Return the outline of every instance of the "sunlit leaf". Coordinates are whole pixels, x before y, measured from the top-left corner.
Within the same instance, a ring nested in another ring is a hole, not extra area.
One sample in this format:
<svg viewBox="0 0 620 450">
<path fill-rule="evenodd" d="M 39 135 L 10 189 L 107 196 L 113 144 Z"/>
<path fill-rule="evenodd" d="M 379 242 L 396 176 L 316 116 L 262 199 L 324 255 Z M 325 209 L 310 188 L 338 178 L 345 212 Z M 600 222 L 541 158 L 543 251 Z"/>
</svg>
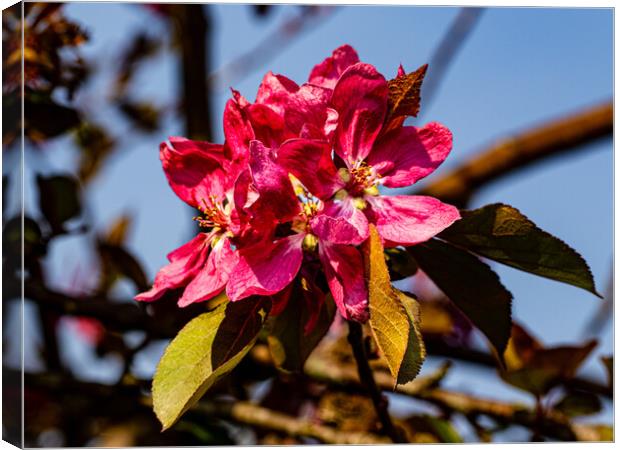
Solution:
<svg viewBox="0 0 620 450">
<path fill-rule="evenodd" d="M 202 314 L 191 321 L 181 330 L 168 346 L 158 365 L 153 381 L 152 393 L 154 410 L 165 430 L 174 424 L 183 413 L 202 397 L 206 391 L 236 366 L 252 347 L 262 327 L 268 311 L 267 303 L 259 298 L 248 298 L 238 302 L 229 302 L 209 312 Z"/>
<path fill-rule="evenodd" d="M 479 209 L 461 212 L 462 218 L 440 234 L 439 237 L 477 254 L 524 271 L 579 287 L 598 295 L 591 272 L 585 260 L 574 250 L 561 240 L 542 230 L 516 209 L 508 205 L 500 204 L 491 204 Z"/>
<path fill-rule="evenodd" d="M 511 305 L 512 295 L 501 283 L 497 275 L 488 266 L 469 253 L 438 240 L 432 240 L 408 248 L 422 269 L 444 293 L 490 341 L 496 351 L 498 357 L 501 362 L 511 331 Z"/>
<path fill-rule="evenodd" d="M 401 302 L 405 308 L 409 322 L 409 331 L 408 342 L 404 357 L 398 373 L 397 384 L 405 384 L 413 380 L 419 373 L 426 355 L 423 338 L 420 329 L 420 306 L 416 299 L 402 292 L 398 292 Z"/>
<path fill-rule="evenodd" d="M 417 327 L 418 321 L 415 301 L 406 297 L 391 285 L 381 240 L 375 227 L 370 225 L 370 236 L 364 246 L 365 271 L 368 282 L 370 319 L 369 324 L 378 346 L 386 360 L 390 371 L 397 383 L 405 383 L 414 378 L 424 357 L 423 346 Z"/>
</svg>

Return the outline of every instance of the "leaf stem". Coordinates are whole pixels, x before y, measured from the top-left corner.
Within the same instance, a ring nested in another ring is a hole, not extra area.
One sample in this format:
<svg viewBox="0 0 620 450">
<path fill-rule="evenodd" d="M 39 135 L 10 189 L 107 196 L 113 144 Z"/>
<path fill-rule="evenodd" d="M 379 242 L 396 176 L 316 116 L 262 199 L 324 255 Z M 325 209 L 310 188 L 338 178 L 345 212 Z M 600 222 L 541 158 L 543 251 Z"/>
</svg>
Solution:
<svg viewBox="0 0 620 450">
<path fill-rule="evenodd" d="M 369 365 L 364 345 L 362 328 L 360 323 L 352 321 L 348 321 L 349 330 L 348 341 L 352 349 L 361 382 L 368 390 L 378 417 L 381 423 L 383 432 L 391 438 L 394 443 L 406 443 L 407 441 L 401 432 L 394 425 L 391 418 L 388 413 L 388 403 L 387 398 L 383 395 L 374 378 L 372 370 Z"/>
</svg>

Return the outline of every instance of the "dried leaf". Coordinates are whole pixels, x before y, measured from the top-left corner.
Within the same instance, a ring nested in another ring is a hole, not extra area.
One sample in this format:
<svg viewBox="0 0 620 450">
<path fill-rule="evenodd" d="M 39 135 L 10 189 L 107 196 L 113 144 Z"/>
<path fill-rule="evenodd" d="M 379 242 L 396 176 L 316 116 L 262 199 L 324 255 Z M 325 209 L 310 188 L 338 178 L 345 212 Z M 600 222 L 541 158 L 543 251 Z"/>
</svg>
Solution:
<svg viewBox="0 0 620 450">
<path fill-rule="evenodd" d="M 390 124 L 393 119 L 406 116 L 417 116 L 420 108 L 420 103 L 421 97 L 420 95 L 422 83 L 428 67 L 426 63 L 415 71 L 408 74 L 396 77 L 388 82 L 389 93 L 388 100 L 388 111 L 386 115 L 386 124 Z"/>
</svg>

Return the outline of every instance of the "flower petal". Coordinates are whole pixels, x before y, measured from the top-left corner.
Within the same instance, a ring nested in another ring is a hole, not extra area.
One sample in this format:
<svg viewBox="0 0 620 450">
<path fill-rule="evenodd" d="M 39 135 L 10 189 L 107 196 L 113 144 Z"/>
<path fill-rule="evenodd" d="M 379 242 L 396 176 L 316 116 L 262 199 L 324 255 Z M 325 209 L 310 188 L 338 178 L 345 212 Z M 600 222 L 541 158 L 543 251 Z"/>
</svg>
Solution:
<svg viewBox="0 0 620 450">
<path fill-rule="evenodd" d="M 165 173 L 171 187 L 178 197 L 193 207 L 198 207 L 203 199 L 207 199 L 211 194 L 222 199 L 230 184 L 229 174 L 223 165 L 225 160 L 223 146 L 206 142 L 192 141 L 182 138 L 170 137 L 171 146 L 164 142 L 160 144 L 160 158 Z"/>
<path fill-rule="evenodd" d="M 370 222 L 375 223 L 379 233 L 384 240 L 386 246 L 403 245 L 412 245 L 423 242 L 433 237 L 460 218 L 459 210 L 451 205 L 446 204 L 433 197 L 421 196 L 402 196 L 389 196 L 367 197 L 371 207 L 366 210 Z"/>
<path fill-rule="evenodd" d="M 343 73 L 334 89 L 331 105 L 339 114 L 339 123 L 335 135 L 335 151 L 344 160 L 350 164 L 365 159 L 382 127 L 387 108 L 388 88 L 385 78 L 370 64 L 359 63 L 350 67 Z"/>
<path fill-rule="evenodd" d="M 321 199 L 328 199 L 338 190 L 344 187 L 344 183 L 339 176 L 337 169 L 331 157 L 331 145 L 325 141 L 305 139 L 292 139 L 285 142 L 277 151 L 277 162 L 283 169 L 297 177 L 312 194 Z"/>
<path fill-rule="evenodd" d="M 364 268 L 362 258 L 359 250 L 352 246 L 327 244 L 322 241 L 319 245 L 319 256 L 323 265 L 329 287 L 335 302 L 342 316 L 347 320 L 354 320 L 360 322 L 368 321 L 368 294 L 364 277 Z"/>
<path fill-rule="evenodd" d="M 288 138 L 299 137 L 304 129 L 309 129 L 321 133 L 315 138 L 325 138 L 334 127 L 334 112 L 326 109 L 331 96 L 331 90 L 309 84 L 299 86 L 288 78 L 268 72 L 265 76 L 259 90 L 255 106 L 259 105 L 267 107 L 280 118 L 277 122 L 272 116 L 267 124 L 273 128 L 275 123 L 279 131 L 277 135 L 281 137 L 279 141 L 275 142 L 266 139 L 262 134 L 257 131 L 257 124 L 253 117 L 252 121 L 257 139 L 273 147 L 278 145 Z"/>
<path fill-rule="evenodd" d="M 245 110 L 249 105 L 248 101 L 244 98 L 237 91 L 233 91 L 233 98 L 228 100 L 225 107 L 223 117 L 223 125 L 226 144 L 230 148 L 233 160 L 247 160 L 249 146 L 249 142 L 256 138 L 248 116 Z"/>
<path fill-rule="evenodd" d="M 261 243 L 239 250 L 239 258 L 235 269 L 231 274 L 226 288 L 227 294 L 231 301 L 236 301 L 252 295 L 272 295 L 282 290 L 294 279 L 300 268 L 303 254 L 301 245 L 304 238 L 304 234 L 297 234 L 271 242 Z"/>
<path fill-rule="evenodd" d="M 348 221 L 343 217 L 331 217 L 323 214 L 319 214 L 311 219 L 310 224 L 311 230 L 313 234 L 323 241 L 335 244 L 346 244 L 357 245 L 362 243 L 367 237 L 360 233 L 357 227 Z"/>
<path fill-rule="evenodd" d="M 369 234 L 368 220 L 364 212 L 357 208 L 354 204 L 354 199 L 348 196 L 340 200 L 331 200 L 326 202 L 322 214 L 323 215 L 335 218 L 343 218 L 354 227 L 359 237 L 360 242 L 366 240 Z"/>
<path fill-rule="evenodd" d="M 432 173 L 447 157 L 452 147 L 452 134 L 449 129 L 438 123 L 430 123 L 421 128 L 411 127 L 402 127 L 391 131 L 379 138 L 366 160 L 382 177 L 383 185 L 390 188 L 404 187 L 412 184 Z"/>
<path fill-rule="evenodd" d="M 194 279 L 188 284 L 178 302 L 178 307 L 184 307 L 190 304 L 207 300 L 213 297 L 222 291 L 228 281 L 230 272 L 234 270 L 237 259 L 237 254 L 231 248 L 229 239 L 225 238 L 221 238 L 213 248 L 210 253 L 205 265 L 198 273 Z"/>
<path fill-rule="evenodd" d="M 283 222 L 291 219 L 297 215 L 300 211 L 300 206 L 287 173 L 276 163 L 272 150 L 266 147 L 259 141 L 251 141 L 250 148 L 250 167 L 253 183 L 259 194 L 259 198 L 253 204 L 253 206 L 271 211 L 275 218 Z"/>
<path fill-rule="evenodd" d="M 333 89 L 343 72 L 350 66 L 359 62 L 359 58 L 357 53 L 350 45 L 344 45 L 333 51 L 332 56 L 327 58 L 322 62 L 313 68 L 309 77 L 309 83 L 328 88 Z"/>
<path fill-rule="evenodd" d="M 168 259 L 172 262 L 160 269 L 155 278 L 153 286 L 149 291 L 138 294 L 134 298 L 139 301 L 145 301 L 149 302 L 159 299 L 168 290 L 175 289 L 183 286 L 197 274 L 202 268 L 208 256 L 212 235 L 204 233 L 200 233 L 193 239 L 169 254 Z"/>
</svg>

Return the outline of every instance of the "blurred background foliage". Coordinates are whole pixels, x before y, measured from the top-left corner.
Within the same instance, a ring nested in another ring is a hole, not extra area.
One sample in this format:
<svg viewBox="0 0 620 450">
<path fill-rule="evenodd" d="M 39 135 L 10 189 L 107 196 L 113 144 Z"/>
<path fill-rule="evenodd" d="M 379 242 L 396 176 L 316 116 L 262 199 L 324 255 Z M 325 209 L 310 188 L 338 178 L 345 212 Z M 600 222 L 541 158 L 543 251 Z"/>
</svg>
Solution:
<svg viewBox="0 0 620 450">
<path fill-rule="evenodd" d="M 306 363 L 304 374 L 277 372 L 263 338 L 238 367 L 170 430 L 162 433 L 149 405 L 150 376 L 166 342 L 191 318 L 215 305 L 209 302 L 178 310 L 174 292 L 152 305 L 135 304 L 133 294 L 146 290 L 166 251 L 189 236 L 191 211 L 183 207 L 168 212 L 156 195 L 113 217 L 97 208 L 102 178 L 126 177 L 112 196 L 136 199 L 162 192 L 163 174 L 148 175 L 157 166 L 157 143 L 171 134 L 218 141 L 222 93 L 228 85 L 248 86 L 250 99 L 260 77 L 292 45 L 339 15 L 358 14 L 353 7 L 248 5 L 170 5 L 162 4 L 88 5 L 25 3 L 3 10 L 3 357 L 4 439 L 20 443 L 20 408 L 23 400 L 26 446 L 88 446 L 270 444 L 384 442 L 377 420 L 352 365 L 353 361 L 338 320 Z M 521 323 L 517 314 L 507 355 L 507 370 L 500 370 L 481 336 L 421 270 L 412 276 L 411 261 L 400 261 L 395 255 L 388 260 L 393 279 L 420 298 L 423 331 L 429 357 L 419 378 L 393 392 L 384 360 L 370 347 L 377 384 L 389 394 L 390 410 L 410 442 L 513 441 L 534 440 L 611 440 L 612 360 L 610 343 L 611 285 L 605 292 L 606 301 L 590 308 L 584 333 L 574 326 L 569 344 L 546 344 L 539 339 L 557 318 L 538 311 L 539 324 Z M 558 154 L 570 160 L 576 150 L 600 151 L 611 163 L 611 102 L 600 106 L 529 119 L 531 128 L 480 151 L 459 157 L 420 189 L 466 208 L 478 202 L 478 190 L 528 165 L 541 166 L 542 176 L 555 168 L 543 162 Z M 478 9 L 468 7 L 437 19 L 434 50 L 428 60 L 430 69 L 422 93 L 422 115 L 427 119 L 443 120 L 430 103 L 441 96 L 443 79 L 481 20 L 493 20 Z M 118 45 L 111 46 L 93 30 L 114 26 L 112 13 L 93 20 L 95 13 L 106 7 L 135 18 Z M 126 162 L 121 174 L 113 164 L 147 141 L 154 143 L 148 152 Z M 180 214 L 184 229 L 173 228 L 166 217 L 145 222 L 142 210 L 151 208 L 159 217 Z M 297 51 L 293 74 L 302 73 L 321 59 L 305 61 L 306 55 Z M 142 247 L 132 240 L 137 218 L 148 226 Z M 241 51 L 222 58 L 223 40 L 236 37 Z M 404 54 L 391 54 L 391 71 L 402 61 L 409 70 L 417 65 Z M 567 172 L 555 175 L 555 186 L 582 182 Z M 24 344 L 24 397 L 20 397 L 20 345 Z M 387 41 L 370 36 L 376 42 L 359 41 L 368 54 Z M 413 20 L 428 9 L 403 7 L 400 13 Z M 23 240 L 25 304 L 21 310 L 21 245 Z M 24 192 L 20 174 L 21 126 L 24 132 Z M 346 36 L 329 34 L 325 48 L 336 48 Z M 611 224 L 611 203 L 603 203 L 608 215 L 587 219 Z M 599 283 L 611 278 L 596 263 L 594 274 Z M 145 76 L 163 84 L 150 90 L 143 88 Z M 611 236 L 595 236 L 607 243 L 607 268 L 611 257 Z M 491 128 L 475 142 L 498 137 Z M 476 113 L 477 104 L 453 106 Z M 389 29 L 390 20 L 383 18 L 379 30 Z M 229 29 L 216 21 L 227 14 Z M 25 328 L 23 344 L 19 327 L 23 317 Z M 512 175 L 507 186 L 523 182 Z M 21 194 L 26 199 L 22 226 Z M 218 68 L 212 67 L 215 60 L 228 61 Z M 387 7 L 374 9 L 377 14 L 389 13 Z M 607 344 L 598 351 L 596 337 Z M 477 378 L 478 391 L 467 387 Z M 22 54 L 25 80 L 22 99 Z M 561 216 L 561 201 L 554 212 Z M 611 95 L 611 84 L 602 90 Z"/>
</svg>

